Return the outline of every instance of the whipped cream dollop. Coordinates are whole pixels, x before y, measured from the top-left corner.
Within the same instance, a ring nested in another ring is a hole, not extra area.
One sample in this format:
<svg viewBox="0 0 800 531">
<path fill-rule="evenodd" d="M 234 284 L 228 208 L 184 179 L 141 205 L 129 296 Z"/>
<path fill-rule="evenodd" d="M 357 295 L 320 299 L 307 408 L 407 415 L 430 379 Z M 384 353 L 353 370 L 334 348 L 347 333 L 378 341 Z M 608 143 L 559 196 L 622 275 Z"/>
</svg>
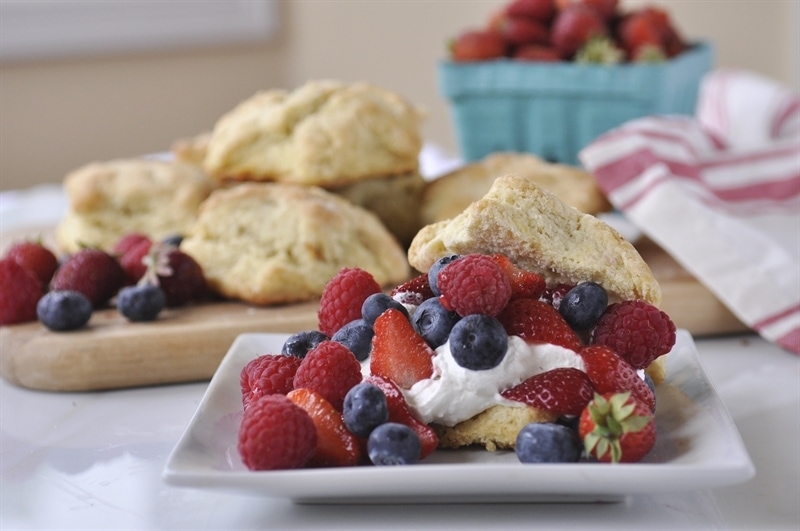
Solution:
<svg viewBox="0 0 800 531">
<path fill-rule="evenodd" d="M 504 399 L 500 392 L 521 383 L 532 376 L 560 367 L 571 367 L 585 372 L 585 366 L 581 357 L 572 350 L 552 344 L 529 344 L 519 336 L 509 336 L 507 352 L 500 364 L 491 369 L 478 371 L 461 367 L 451 355 L 449 342 L 437 348 L 433 361 L 433 373 L 431 378 L 419 381 L 409 389 L 403 391 L 409 406 L 421 421 L 451 426 L 468 419 L 495 405 L 520 406 L 519 402 Z"/>
</svg>

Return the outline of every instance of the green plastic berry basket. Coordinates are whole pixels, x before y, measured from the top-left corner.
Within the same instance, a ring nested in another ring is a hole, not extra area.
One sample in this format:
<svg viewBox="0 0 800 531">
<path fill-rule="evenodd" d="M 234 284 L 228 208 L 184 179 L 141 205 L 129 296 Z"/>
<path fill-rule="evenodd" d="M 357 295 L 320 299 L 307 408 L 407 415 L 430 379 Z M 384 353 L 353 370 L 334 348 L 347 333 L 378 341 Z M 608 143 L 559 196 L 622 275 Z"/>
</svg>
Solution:
<svg viewBox="0 0 800 531">
<path fill-rule="evenodd" d="M 693 115 L 701 79 L 713 66 L 713 49 L 708 43 L 699 43 L 669 61 L 653 64 L 587 65 L 564 62 L 554 63 L 526 63 L 505 59 L 474 63 L 457 63 L 447 60 L 439 64 L 439 84 L 442 95 L 449 100 L 461 156 L 466 161 L 478 160 L 491 153 L 501 151 L 529 152 L 551 161 L 579 165 L 578 152 L 600 135 L 615 127 L 638 117 L 661 114 Z"/>
</svg>

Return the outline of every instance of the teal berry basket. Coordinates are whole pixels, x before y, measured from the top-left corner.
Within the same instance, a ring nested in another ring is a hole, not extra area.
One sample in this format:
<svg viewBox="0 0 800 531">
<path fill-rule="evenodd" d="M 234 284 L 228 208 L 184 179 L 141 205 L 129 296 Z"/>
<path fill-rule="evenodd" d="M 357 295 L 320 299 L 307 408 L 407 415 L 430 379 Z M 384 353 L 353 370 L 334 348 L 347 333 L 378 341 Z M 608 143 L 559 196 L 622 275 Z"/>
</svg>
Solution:
<svg viewBox="0 0 800 531">
<path fill-rule="evenodd" d="M 712 69 L 713 51 L 709 43 L 698 43 L 667 62 L 646 64 L 588 65 L 564 62 L 552 63 L 527 63 L 506 59 L 472 63 L 441 62 L 438 69 L 440 92 L 450 101 L 451 113 L 462 158 L 467 162 L 479 160 L 491 153 L 502 151 L 530 152 L 552 162 L 580 165 L 577 156 L 580 150 L 602 134 L 628 121 L 639 117 L 662 114 L 694 115 L 701 78 Z"/>
</svg>

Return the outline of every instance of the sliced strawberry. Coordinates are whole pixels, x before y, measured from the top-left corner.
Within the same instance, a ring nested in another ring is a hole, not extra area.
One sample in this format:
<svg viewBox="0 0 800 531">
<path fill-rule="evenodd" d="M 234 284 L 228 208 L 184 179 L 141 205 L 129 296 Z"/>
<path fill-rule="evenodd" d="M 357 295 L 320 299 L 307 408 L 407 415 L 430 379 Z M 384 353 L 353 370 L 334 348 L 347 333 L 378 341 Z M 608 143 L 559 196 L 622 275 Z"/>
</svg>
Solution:
<svg viewBox="0 0 800 531">
<path fill-rule="evenodd" d="M 420 459 L 423 459 L 431 453 L 437 448 L 439 440 L 435 432 L 431 427 L 417 419 L 411 412 L 403 394 L 399 388 L 390 380 L 373 374 L 364 381 L 373 384 L 379 387 L 383 392 L 387 399 L 387 403 L 389 411 L 389 422 L 395 422 L 403 424 L 409 427 L 419 436 L 421 443 L 421 454 Z"/>
<path fill-rule="evenodd" d="M 408 304 L 418 305 L 429 298 L 435 297 L 430 285 L 427 274 L 421 274 L 408 281 L 392 289 L 389 295 L 395 298 L 400 297 L 400 302 Z"/>
<path fill-rule="evenodd" d="M 491 256 L 494 261 L 505 271 L 511 283 L 512 291 L 512 300 L 518 298 L 528 298 L 537 299 L 545 293 L 546 285 L 544 278 L 536 273 L 522 269 L 513 264 L 510 259 L 503 255 L 496 254 Z"/>
<path fill-rule="evenodd" d="M 577 352 L 582 346 L 582 342 L 578 336 L 571 328 L 557 310 L 548 304 L 539 300 L 523 298 L 510 301 L 506 307 L 497 317 L 504 327 L 509 335 L 517 335 L 529 343 L 548 343 L 562 346 Z"/>
<path fill-rule="evenodd" d="M 593 397 L 594 389 L 588 376 L 581 370 L 568 367 L 563 367 L 550 370 L 531 377 L 516 386 L 501 392 L 502 396 L 508 399 L 520 402 L 561 415 L 580 415 L 584 408 Z"/>
<path fill-rule="evenodd" d="M 583 441 L 586 452 L 603 462 L 638 462 L 653 448 L 656 438 L 656 428 L 654 416 L 646 404 L 637 399 L 628 392 L 622 393 L 607 393 L 595 396 L 581 414 L 578 427 L 580 436 Z"/>
<path fill-rule="evenodd" d="M 362 444 L 357 437 L 349 431 L 343 421 L 342 414 L 338 411 L 321 395 L 310 389 L 304 388 L 291 391 L 286 396 L 309 414 L 315 426 L 317 434 L 317 443 L 315 451 L 308 464 L 313 467 L 355 466 L 361 461 L 362 451 Z"/>
<path fill-rule="evenodd" d="M 372 343 L 372 352 L 370 358 L 370 370 L 372 374 L 391 380 L 401 388 L 408 389 L 416 382 L 431 376 L 433 371 L 432 357 L 435 353 L 422 337 L 417 334 L 407 317 L 397 309 L 390 309 L 383 312 L 376 320 L 373 327 L 375 333 Z"/>
<path fill-rule="evenodd" d="M 583 360 L 589 377 L 598 393 L 631 391 L 634 396 L 646 404 L 651 410 L 655 410 L 655 397 L 651 388 L 637 373 L 635 369 L 621 357 L 608 347 L 603 345 L 590 345 L 582 348 L 579 353 Z"/>
</svg>

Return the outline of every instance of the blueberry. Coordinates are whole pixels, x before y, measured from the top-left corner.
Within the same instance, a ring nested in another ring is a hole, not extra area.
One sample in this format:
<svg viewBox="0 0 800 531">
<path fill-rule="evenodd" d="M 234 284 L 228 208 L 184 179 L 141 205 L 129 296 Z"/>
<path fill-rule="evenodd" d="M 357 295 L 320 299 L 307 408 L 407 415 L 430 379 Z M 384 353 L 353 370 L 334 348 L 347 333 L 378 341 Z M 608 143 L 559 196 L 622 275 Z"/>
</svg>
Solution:
<svg viewBox="0 0 800 531">
<path fill-rule="evenodd" d="M 443 257 L 436 261 L 431 267 L 428 272 L 428 279 L 431 290 L 438 297 L 441 293 L 438 288 L 438 276 L 444 267 L 453 261 L 461 257 L 463 255 L 456 254 L 452 254 Z"/>
<path fill-rule="evenodd" d="M 455 324 L 449 336 L 451 354 L 456 362 L 462 367 L 473 370 L 486 370 L 495 367 L 503 360 L 508 348 L 508 337 L 503 326 L 496 318 L 483 314 L 473 314 L 464 317 Z"/>
<path fill-rule="evenodd" d="M 154 320 L 166 305 L 166 297 L 163 289 L 159 286 L 152 284 L 143 284 L 145 285 L 130 286 L 123 288 L 119 293 L 117 300 L 117 307 L 121 314 L 131 321 L 150 321 Z"/>
<path fill-rule="evenodd" d="M 312 350 L 322 342 L 331 338 L 317 330 L 308 330 L 296 333 L 290 336 L 284 343 L 281 350 L 281 354 L 300 358 L 304 358 L 308 352 Z"/>
<path fill-rule="evenodd" d="M 174 247 L 179 247 L 182 242 L 184 238 L 183 235 L 178 234 L 174 234 L 166 237 L 161 242 L 168 245 L 176 246 Z"/>
<path fill-rule="evenodd" d="M 389 415 L 387 399 L 384 393 L 378 386 L 368 383 L 361 383 L 351 388 L 346 395 L 343 404 L 343 420 L 350 432 L 359 437 L 368 437 L 375 428 L 387 422 Z"/>
<path fill-rule="evenodd" d="M 579 331 L 591 328 L 603 313 L 608 305 L 608 295 L 604 288 L 595 282 L 584 282 L 569 290 L 562 300 L 558 308 L 559 311 L 569 325 L 574 329 Z"/>
<path fill-rule="evenodd" d="M 415 311 L 412 319 L 412 323 L 417 333 L 434 349 L 446 342 L 454 325 L 460 320 L 460 316 L 455 312 L 446 310 L 441 304 L 438 298 L 434 297 L 426 300 L 419 305 Z"/>
<path fill-rule="evenodd" d="M 579 435 L 573 430 L 566 426 L 554 423 L 534 423 L 527 424 L 520 432 L 516 440 L 515 451 L 520 463 L 559 463 L 576 462 L 580 459 L 583 448 Z"/>
<path fill-rule="evenodd" d="M 69 331 L 83 327 L 90 319 L 92 312 L 92 304 L 86 296 L 79 292 L 71 290 L 56 290 L 46 294 L 37 302 L 37 318 L 49 329 L 55 331 Z"/>
<path fill-rule="evenodd" d="M 387 309 L 392 308 L 400 310 L 408 318 L 408 311 L 403 305 L 385 293 L 375 293 L 366 298 L 361 308 L 362 317 L 370 326 L 374 325 L 375 320 Z"/>
<path fill-rule="evenodd" d="M 421 442 L 418 435 L 409 427 L 403 424 L 391 422 L 387 422 L 377 427 L 370 433 L 367 443 L 367 451 L 371 462 L 376 465 L 402 465 L 415 464 L 420 460 L 421 448 Z"/>
<path fill-rule="evenodd" d="M 342 327 L 333 335 L 332 340 L 340 343 L 349 349 L 355 356 L 359 362 L 366 360 L 370 356 L 372 340 L 374 333 L 373 329 L 364 319 L 358 319 L 348 323 Z"/>
</svg>

